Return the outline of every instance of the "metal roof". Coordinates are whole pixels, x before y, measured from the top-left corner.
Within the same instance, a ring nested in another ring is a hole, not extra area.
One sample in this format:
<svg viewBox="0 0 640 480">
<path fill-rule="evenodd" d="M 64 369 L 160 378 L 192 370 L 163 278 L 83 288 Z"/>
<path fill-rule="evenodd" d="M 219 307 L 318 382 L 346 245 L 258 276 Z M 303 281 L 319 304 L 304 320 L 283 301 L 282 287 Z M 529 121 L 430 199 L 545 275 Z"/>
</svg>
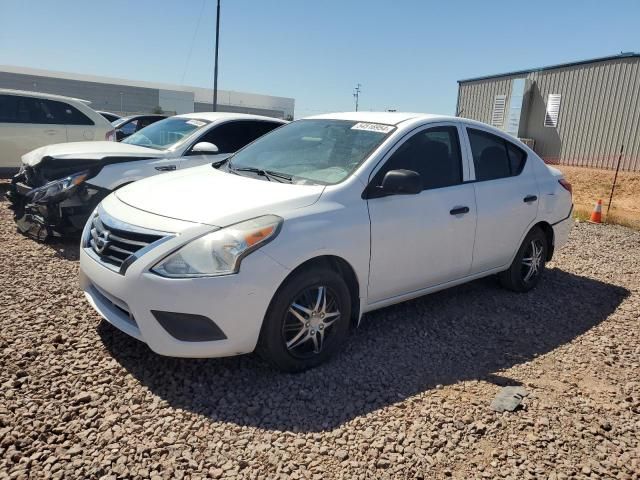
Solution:
<svg viewBox="0 0 640 480">
<path fill-rule="evenodd" d="M 489 79 L 508 76 L 512 76 L 525 75 L 533 72 L 537 72 L 580 65 L 600 62 L 628 58 L 640 58 L 640 53 L 636 52 L 621 52 L 620 54 L 583 60 L 564 63 L 523 70 L 508 72 L 499 74 L 495 74 L 458 80 L 458 84 L 469 82 Z"/>
</svg>

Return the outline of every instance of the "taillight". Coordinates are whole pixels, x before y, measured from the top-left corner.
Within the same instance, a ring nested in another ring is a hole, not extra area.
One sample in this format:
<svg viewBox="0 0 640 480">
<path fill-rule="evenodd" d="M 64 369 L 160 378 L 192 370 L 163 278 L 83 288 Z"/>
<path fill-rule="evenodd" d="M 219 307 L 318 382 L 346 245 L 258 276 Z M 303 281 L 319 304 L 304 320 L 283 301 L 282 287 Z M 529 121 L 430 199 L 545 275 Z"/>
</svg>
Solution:
<svg viewBox="0 0 640 480">
<path fill-rule="evenodd" d="M 115 129 L 112 129 L 105 134 L 105 140 L 110 141 L 116 141 L 116 133 Z"/>
<path fill-rule="evenodd" d="M 558 179 L 559 184 L 564 188 L 571 194 L 572 194 L 572 187 L 571 183 L 564 179 L 560 179 L 559 181 Z"/>
</svg>

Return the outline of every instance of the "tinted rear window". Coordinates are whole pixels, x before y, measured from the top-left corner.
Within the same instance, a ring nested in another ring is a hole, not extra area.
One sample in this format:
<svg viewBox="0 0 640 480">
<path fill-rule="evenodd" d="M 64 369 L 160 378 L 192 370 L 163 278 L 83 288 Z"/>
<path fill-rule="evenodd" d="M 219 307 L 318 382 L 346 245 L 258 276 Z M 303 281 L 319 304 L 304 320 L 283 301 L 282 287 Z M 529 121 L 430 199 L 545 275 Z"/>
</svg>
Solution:
<svg viewBox="0 0 640 480">
<path fill-rule="evenodd" d="M 509 177 L 520 174 L 526 161 L 526 153 L 522 150 L 501 137 L 479 130 L 468 128 L 468 133 L 471 146 L 477 181 L 485 181 Z"/>
</svg>

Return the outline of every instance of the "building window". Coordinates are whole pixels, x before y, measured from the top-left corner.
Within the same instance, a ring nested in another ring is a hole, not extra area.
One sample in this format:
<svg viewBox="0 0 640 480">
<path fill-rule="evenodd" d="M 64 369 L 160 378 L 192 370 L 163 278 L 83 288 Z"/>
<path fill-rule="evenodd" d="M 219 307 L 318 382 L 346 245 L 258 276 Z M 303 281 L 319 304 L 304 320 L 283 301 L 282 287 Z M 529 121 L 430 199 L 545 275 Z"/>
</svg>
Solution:
<svg viewBox="0 0 640 480">
<path fill-rule="evenodd" d="M 494 101 L 491 121 L 491 125 L 497 127 L 502 127 L 504 122 L 504 116 L 506 104 L 506 95 L 495 95 Z"/>
<path fill-rule="evenodd" d="M 549 94 L 548 96 L 545 116 L 544 125 L 546 127 L 557 127 L 561 100 L 561 94 Z"/>
</svg>

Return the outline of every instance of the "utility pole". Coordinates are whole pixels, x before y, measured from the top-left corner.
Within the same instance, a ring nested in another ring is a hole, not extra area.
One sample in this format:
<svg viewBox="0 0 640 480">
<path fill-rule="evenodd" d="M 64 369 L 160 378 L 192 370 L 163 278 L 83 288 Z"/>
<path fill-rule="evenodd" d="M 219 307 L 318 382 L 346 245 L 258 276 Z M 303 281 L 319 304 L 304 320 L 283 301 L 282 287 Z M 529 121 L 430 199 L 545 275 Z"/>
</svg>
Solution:
<svg viewBox="0 0 640 480">
<path fill-rule="evenodd" d="M 359 96 L 361 92 L 361 85 L 362 84 L 358 83 L 354 90 L 353 97 L 354 95 L 355 101 L 355 109 L 356 113 L 358 111 L 359 103 Z"/>
<path fill-rule="evenodd" d="M 218 63 L 219 41 L 220 17 L 220 0 L 217 0 L 216 32 L 215 51 L 214 74 L 213 104 L 213 110 L 211 111 L 217 112 L 218 80 Z"/>
<path fill-rule="evenodd" d="M 614 178 L 610 194 L 609 201 L 607 206 L 606 219 L 608 223 L 608 221 L 609 211 L 611 206 L 615 188 L 616 186 L 617 178 L 620 166 L 621 160 L 624 150 L 624 145 L 621 146 L 621 147 L 616 169 Z"/>
</svg>

